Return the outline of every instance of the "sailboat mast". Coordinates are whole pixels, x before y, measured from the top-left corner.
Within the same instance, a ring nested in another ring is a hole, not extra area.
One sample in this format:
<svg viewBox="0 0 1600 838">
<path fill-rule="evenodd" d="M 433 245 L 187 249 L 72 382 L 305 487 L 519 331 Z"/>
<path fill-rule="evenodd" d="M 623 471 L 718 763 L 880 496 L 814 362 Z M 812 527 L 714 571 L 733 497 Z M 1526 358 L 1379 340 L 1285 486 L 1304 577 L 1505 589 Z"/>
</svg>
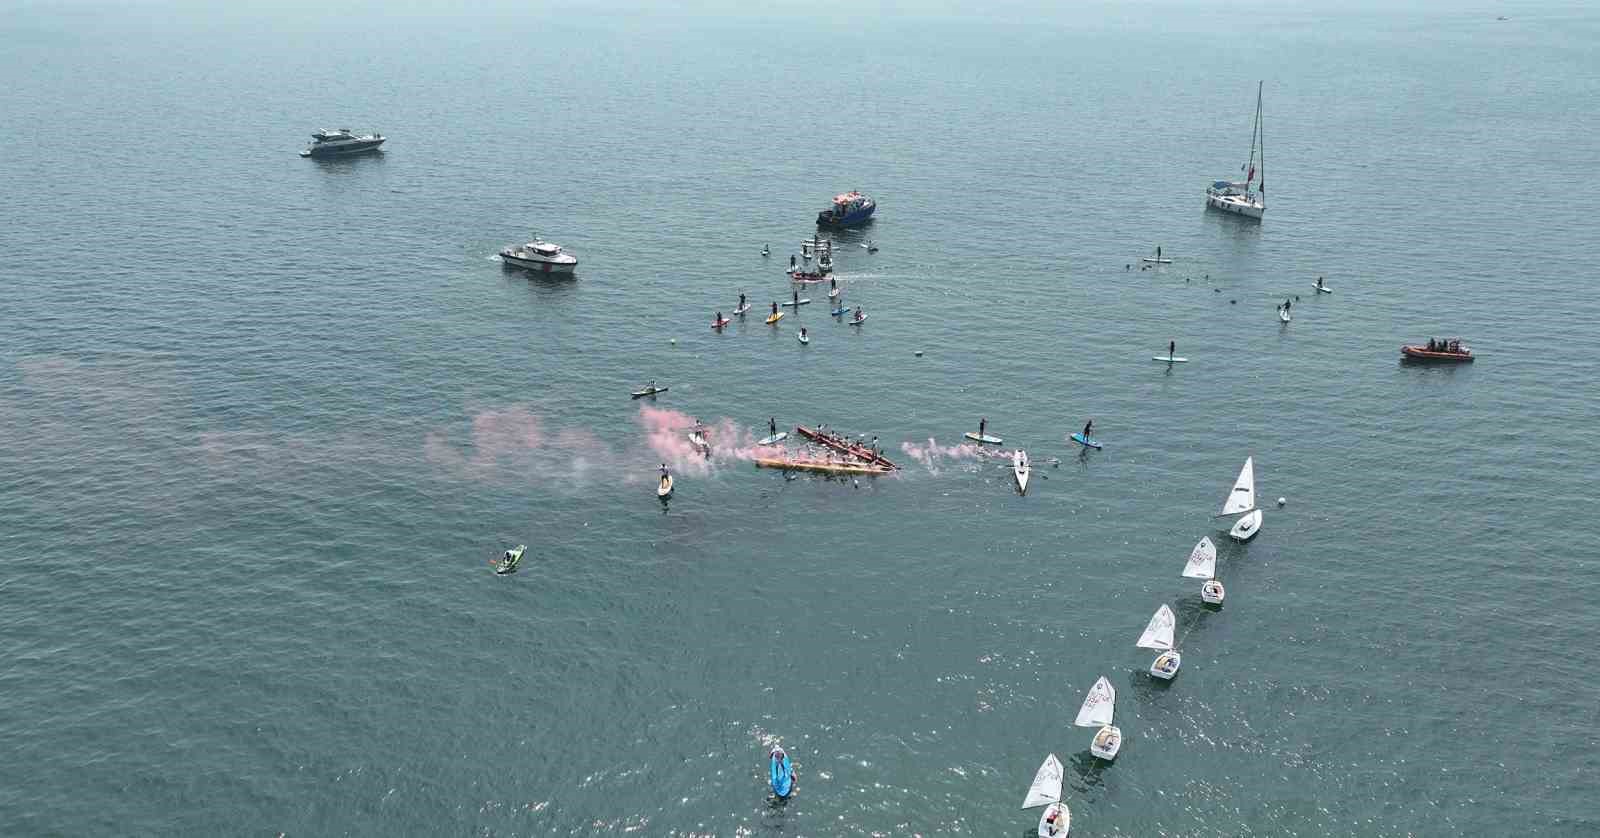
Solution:
<svg viewBox="0 0 1600 838">
<path fill-rule="evenodd" d="M 1256 133 L 1259 139 L 1261 164 L 1261 176 L 1259 189 L 1261 194 L 1261 203 L 1264 208 L 1265 202 L 1265 178 L 1264 171 L 1265 167 L 1264 158 L 1264 124 L 1262 110 L 1262 91 L 1263 81 L 1258 81 L 1258 101 L 1256 123 L 1257 121 Z"/>
<path fill-rule="evenodd" d="M 1247 173 L 1246 188 L 1248 192 L 1249 184 L 1253 181 L 1258 135 L 1260 126 L 1259 99 L 1260 91 L 1258 86 L 1258 108 L 1252 126 L 1252 133 L 1250 153 L 1247 164 Z"/>
</svg>

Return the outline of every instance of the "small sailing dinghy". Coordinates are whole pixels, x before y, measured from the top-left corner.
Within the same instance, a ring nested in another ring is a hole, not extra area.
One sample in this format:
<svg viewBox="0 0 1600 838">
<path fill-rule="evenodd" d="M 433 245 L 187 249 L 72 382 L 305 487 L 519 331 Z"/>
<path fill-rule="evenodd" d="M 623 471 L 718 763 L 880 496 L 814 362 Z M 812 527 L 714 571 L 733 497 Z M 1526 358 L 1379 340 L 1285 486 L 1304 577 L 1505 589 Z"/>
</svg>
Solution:
<svg viewBox="0 0 1600 838">
<path fill-rule="evenodd" d="M 504 551 L 502 557 L 496 564 L 494 572 L 498 575 L 507 575 L 517 571 L 526 549 L 526 545 L 518 545 L 516 548 Z"/>
<path fill-rule="evenodd" d="M 1080 708 L 1074 723 L 1078 727 L 1099 728 L 1091 743 L 1090 749 L 1092 756 L 1109 761 L 1114 760 L 1122 744 L 1121 730 L 1113 725 L 1115 696 L 1115 689 L 1106 677 L 1101 676 L 1091 688 Z"/>
<path fill-rule="evenodd" d="M 1218 517 L 1240 516 L 1229 531 L 1229 536 L 1238 541 L 1245 542 L 1251 539 L 1259 532 L 1263 519 L 1263 512 L 1256 505 L 1253 468 L 1253 457 L 1248 457 Z"/>
<path fill-rule="evenodd" d="M 1058 758 L 1053 753 L 1048 755 L 1036 773 L 1022 806 L 1024 810 L 1040 806 L 1047 806 L 1040 818 L 1037 835 L 1041 838 L 1060 838 L 1067 835 L 1070 829 L 1070 810 L 1061 800 L 1064 769 Z"/>
<path fill-rule="evenodd" d="M 1170 681 L 1177 673 L 1181 665 L 1181 655 L 1174 647 L 1175 616 L 1169 606 L 1162 604 L 1152 617 L 1149 623 L 1137 642 L 1137 647 L 1160 651 L 1150 668 L 1150 674 L 1155 677 Z"/>
<path fill-rule="evenodd" d="M 1020 494 L 1026 494 L 1027 486 L 1031 472 L 1031 468 L 1027 453 L 1019 448 L 1013 453 L 1013 471 Z"/>
<path fill-rule="evenodd" d="M 1215 578 L 1216 559 L 1217 555 L 1215 546 L 1208 537 L 1202 537 L 1190 554 L 1182 574 L 1186 578 L 1202 579 L 1201 594 L 1203 602 L 1212 605 L 1221 605 L 1225 597 L 1225 591 L 1222 583 Z"/>
</svg>

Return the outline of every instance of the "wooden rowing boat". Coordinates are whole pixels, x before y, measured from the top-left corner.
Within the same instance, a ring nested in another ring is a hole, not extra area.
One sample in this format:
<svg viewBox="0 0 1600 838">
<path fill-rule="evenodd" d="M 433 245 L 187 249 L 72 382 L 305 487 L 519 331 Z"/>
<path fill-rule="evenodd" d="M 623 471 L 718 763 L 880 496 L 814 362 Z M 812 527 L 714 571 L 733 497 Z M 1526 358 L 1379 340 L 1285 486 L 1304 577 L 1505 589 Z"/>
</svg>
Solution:
<svg viewBox="0 0 1600 838">
<path fill-rule="evenodd" d="M 880 454 L 867 447 L 846 441 L 831 435 L 798 425 L 797 431 L 801 436 L 844 454 L 858 458 L 867 463 L 890 469 L 897 469 L 898 466 Z"/>
<path fill-rule="evenodd" d="M 755 468 L 760 469 L 781 469 L 785 472 L 820 472 L 830 475 L 885 475 L 891 471 L 880 465 L 869 465 L 858 462 L 831 462 L 820 459 L 792 459 L 792 457 L 755 457 Z"/>
</svg>

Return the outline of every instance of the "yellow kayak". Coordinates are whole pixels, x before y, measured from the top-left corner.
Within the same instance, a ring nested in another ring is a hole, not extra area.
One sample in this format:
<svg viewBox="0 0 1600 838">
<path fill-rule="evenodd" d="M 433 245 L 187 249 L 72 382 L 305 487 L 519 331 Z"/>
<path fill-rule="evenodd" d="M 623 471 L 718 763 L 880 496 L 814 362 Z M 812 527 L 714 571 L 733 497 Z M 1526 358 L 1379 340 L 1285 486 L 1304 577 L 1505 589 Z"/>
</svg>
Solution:
<svg viewBox="0 0 1600 838">
<path fill-rule="evenodd" d="M 783 312 L 777 312 L 767 317 L 765 322 L 768 324 L 774 324 L 778 321 L 783 318 L 784 314 Z"/>
</svg>

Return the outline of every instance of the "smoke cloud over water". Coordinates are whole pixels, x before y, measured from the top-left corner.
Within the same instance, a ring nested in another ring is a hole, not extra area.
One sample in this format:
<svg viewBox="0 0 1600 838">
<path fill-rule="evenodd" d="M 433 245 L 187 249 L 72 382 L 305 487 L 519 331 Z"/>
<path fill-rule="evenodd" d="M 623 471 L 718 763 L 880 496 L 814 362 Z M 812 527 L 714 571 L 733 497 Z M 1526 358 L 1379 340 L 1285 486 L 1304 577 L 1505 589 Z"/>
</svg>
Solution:
<svg viewBox="0 0 1600 838">
<path fill-rule="evenodd" d="M 945 465 L 952 465 L 965 461 L 977 461 L 986 457 L 980 446 L 973 443 L 966 443 L 954 445 L 941 445 L 931 436 L 925 443 L 905 442 L 901 443 L 901 450 L 909 457 L 922 465 L 932 474 L 937 475 Z"/>
</svg>

